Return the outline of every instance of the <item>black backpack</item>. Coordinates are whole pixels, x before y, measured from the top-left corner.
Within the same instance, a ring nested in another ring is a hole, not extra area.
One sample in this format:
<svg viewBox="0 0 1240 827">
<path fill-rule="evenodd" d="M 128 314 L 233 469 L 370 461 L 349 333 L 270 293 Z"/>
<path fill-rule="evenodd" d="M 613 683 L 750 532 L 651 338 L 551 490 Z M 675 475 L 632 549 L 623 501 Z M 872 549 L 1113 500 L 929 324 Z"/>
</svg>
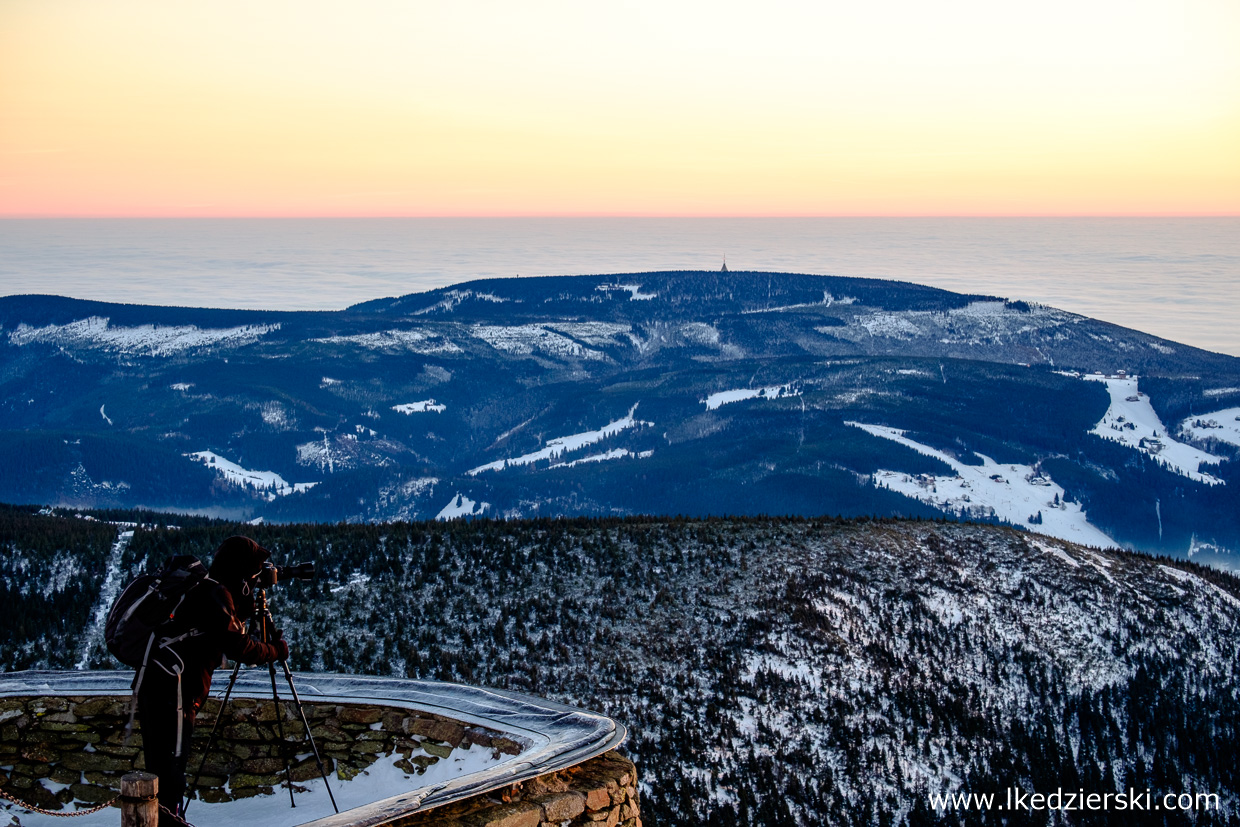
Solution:
<svg viewBox="0 0 1240 827">
<path fill-rule="evenodd" d="M 105 626 L 105 642 L 110 652 L 123 663 L 136 669 L 130 713 L 124 743 L 128 744 L 133 728 L 139 693 L 147 667 L 153 663 L 169 674 L 176 676 L 177 734 L 175 755 L 180 757 L 182 750 L 182 710 L 181 673 L 185 663 L 172 647 L 184 639 L 201 634 L 194 628 L 174 637 L 162 634 L 174 618 L 177 610 L 193 587 L 209 580 L 208 570 L 197 558 L 187 555 L 171 557 L 156 573 L 141 575 L 129 583 L 117 598 L 110 611 Z"/>
<path fill-rule="evenodd" d="M 144 668 L 149 662 L 156 639 L 161 629 L 172 620 L 181 603 L 191 589 L 208 578 L 208 570 L 197 558 L 187 555 L 171 557 L 157 572 L 140 575 L 128 584 L 116 599 L 107 618 L 105 628 L 105 640 L 108 650 L 125 665 L 138 669 Z"/>
</svg>

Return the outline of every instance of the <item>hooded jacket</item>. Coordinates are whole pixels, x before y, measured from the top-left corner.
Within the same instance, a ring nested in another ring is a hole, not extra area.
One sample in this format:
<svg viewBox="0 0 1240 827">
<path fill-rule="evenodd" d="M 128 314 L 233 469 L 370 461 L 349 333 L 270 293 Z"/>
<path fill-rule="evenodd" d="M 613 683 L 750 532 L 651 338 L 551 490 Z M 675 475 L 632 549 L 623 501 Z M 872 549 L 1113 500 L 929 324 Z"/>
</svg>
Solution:
<svg viewBox="0 0 1240 827">
<path fill-rule="evenodd" d="M 244 663 L 270 663 L 279 659 L 280 651 L 275 645 L 261 642 L 247 634 L 245 624 L 253 615 L 256 578 L 270 555 L 268 551 L 249 538 L 237 536 L 228 538 L 220 545 L 209 569 L 209 578 L 189 591 L 165 632 L 166 637 L 186 636 L 170 647 L 172 654 L 161 658 L 156 666 L 147 670 L 140 693 L 158 693 L 175 704 L 176 671 L 179 667 L 182 707 L 192 716 L 209 694 L 213 671 L 223 664 L 224 657 Z"/>
</svg>

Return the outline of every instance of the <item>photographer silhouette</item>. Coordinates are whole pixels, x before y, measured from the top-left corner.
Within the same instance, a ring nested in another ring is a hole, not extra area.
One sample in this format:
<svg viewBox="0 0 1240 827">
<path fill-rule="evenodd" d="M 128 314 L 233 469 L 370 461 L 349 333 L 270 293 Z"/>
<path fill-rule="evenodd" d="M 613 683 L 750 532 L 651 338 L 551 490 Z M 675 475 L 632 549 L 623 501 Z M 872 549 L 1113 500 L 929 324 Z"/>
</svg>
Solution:
<svg viewBox="0 0 1240 827">
<path fill-rule="evenodd" d="M 137 710 L 141 724 L 146 770 L 159 776 L 159 801 L 169 812 L 180 815 L 185 783 L 185 770 L 196 716 L 210 690 L 214 670 L 222 665 L 225 657 L 240 663 L 263 664 L 288 660 L 289 649 L 279 632 L 267 635 L 275 643 L 264 643 L 247 634 L 246 622 L 254 615 L 256 591 L 271 553 L 246 536 L 233 536 L 221 542 L 209 569 L 209 576 L 188 590 L 169 621 L 160 629 L 160 654 L 152 659 L 138 688 Z M 160 825 L 176 823 L 161 812 Z"/>
</svg>

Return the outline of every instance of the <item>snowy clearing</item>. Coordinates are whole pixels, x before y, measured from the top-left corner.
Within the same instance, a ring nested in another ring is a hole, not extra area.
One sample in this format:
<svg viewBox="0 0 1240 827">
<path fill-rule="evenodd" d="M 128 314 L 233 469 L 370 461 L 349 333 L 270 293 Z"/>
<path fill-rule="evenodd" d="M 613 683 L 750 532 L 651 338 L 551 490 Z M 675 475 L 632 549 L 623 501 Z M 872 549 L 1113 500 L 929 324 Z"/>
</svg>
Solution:
<svg viewBox="0 0 1240 827">
<path fill-rule="evenodd" d="M 1148 396 L 1138 391 L 1138 377 L 1132 376 L 1113 377 L 1095 374 L 1083 376 L 1087 380 L 1105 382 L 1110 396 L 1110 405 L 1102 419 L 1090 432 L 1102 438 L 1117 442 L 1155 458 L 1169 470 L 1191 479 L 1211 485 L 1223 484 L 1222 480 L 1198 470 L 1202 464 L 1218 464 L 1222 458 L 1177 441 L 1172 438 L 1151 405 Z"/>
<path fill-rule="evenodd" d="M 746 310 L 742 311 L 742 315 L 746 315 L 776 312 L 814 307 L 829 307 L 834 304 L 849 305 L 856 303 L 855 297 L 833 297 L 830 292 L 824 290 L 822 302 L 802 303 L 764 308 Z"/>
<path fill-rule="evenodd" d="M 589 322 L 566 322 L 545 324 L 545 327 L 593 346 L 602 346 L 615 345 L 620 337 L 629 335 L 632 330 L 632 326 L 628 324 L 594 321 Z"/>
<path fill-rule="evenodd" d="M 955 476 L 914 475 L 882 469 L 874 474 L 874 486 L 889 489 L 962 517 L 992 516 L 1035 532 L 1089 546 L 1116 547 L 1116 543 L 1098 528 L 1089 523 L 1079 504 L 1066 502 L 1063 488 L 1030 466 L 1014 464 L 998 464 L 988 457 L 977 453 L 984 463 L 980 466 L 966 465 L 944 453 L 906 437 L 904 431 L 893 428 L 848 421 L 847 425 L 859 428 L 874 436 L 893 441 L 948 464 L 956 472 Z"/>
<path fill-rule="evenodd" d="M 444 521 L 464 517 L 482 515 L 491 505 L 485 502 L 478 503 L 458 492 L 453 498 L 436 516 L 436 520 Z"/>
<path fill-rule="evenodd" d="M 433 412 L 440 413 L 446 410 L 446 406 L 442 404 L 436 403 L 434 399 L 420 401 L 393 406 L 391 410 L 408 415 L 420 412 Z"/>
<path fill-rule="evenodd" d="M 488 470 L 501 470 L 509 466 L 526 465 L 545 459 L 555 459 L 565 453 L 577 450 L 634 427 L 654 424 L 634 419 L 634 414 L 639 405 L 635 404 L 624 418 L 609 423 L 600 429 L 551 439 L 541 450 L 516 457 L 499 460 L 472 469 L 466 473 L 473 476 Z"/>
<path fill-rule="evenodd" d="M 1203 415 L 1187 418 L 1180 423 L 1180 430 L 1199 440 L 1214 439 L 1240 447 L 1240 407 L 1234 407 Z"/>
<path fill-rule="evenodd" d="M 636 458 L 647 458 L 653 455 L 653 451 L 632 452 L 626 449 L 613 449 L 604 453 L 591 455 L 571 461 L 552 465 L 551 468 L 566 468 L 588 463 L 593 463 L 631 457 Z"/>
<path fill-rule="evenodd" d="M 715 410 L 723 405 L 754 398 L 770 400 L 795 396 L 800 396 L 802 392 L 800 387 L 790 384 L 753 389 L 736 389 L 717 392 L 700 401 L 707 406 L 707 410 Z"/>
<path fill-rule="evenodd" d="M 210 451 L 201 451 L 186 455 L 215 470 L 228 481 L 239 486 L 251 488 L 264 494 L 269 501 L 277 497 L 308 490 L 318 483 L 303 483 L 289 484 L 278 473 L 267 471 L 250 471 Z"/>
<path fill-rule="evenodd" d="M 472 290 L 450 290 L 443 293 L 444 298 L 439 302 L 429 307 L 414 311 L 414 315 L 423 315 L 438 311 L 451 311 L 456 307 L 464 302 L 472 299 L 494 303 L 503 303 L 511 300 L 489 293 L 478 293 Z"/>
<path fill-rule="evenodd" d="M 650 300 L 657 297 L 657 293 L 640 293 L 641 285 L 627 284 L 602 284 L 595 287 L 596 290 L 605 292 L 622 291 L 627 291 L 630 295 L 630 300 Z"/>
<path fill-rule="evenodd" d="M 91 317 L 62 325 L 52 325 L 36 328 L 21 324 L 9 334 L 10 344 L 17 346 L 39 343 L 55 344 L 66 347 L 89 347 L 105 349 L 128 355 L 171 356 L 191 349 L 212 346 L 240 346 L 252 343 L 267 333 L 281 329 L 279 325 L 251 325 L 222 329 L 201 329 L 195 326 L 166 326 L 144 325 L 133 327 L 111 327 L 108 318 Z"/>
<path fill-rule="evenodd" d="M 570 338 L 538 324 L 530 324 L 515 326 L 484 325 L 478 324 L 470 328 L 471 335 L 485 342 L 496 350 L 517 355 L 531 355 L 537 351 L 552 356 L 596 360 L 607 359 L 604 353 L 586 347 Z"/>
<path fill-rule="evenodd" d="M 351 345 L 373 350 L 393 352 L 402 350 L 424 354 L 445 353 L 462 353 L 461 348 L 452 342 L 437 334 L 432 334 L 417 330 L 393 330 L 345 336 L 334 336 L 309 340 L 316 343 Z"/>
</svg>

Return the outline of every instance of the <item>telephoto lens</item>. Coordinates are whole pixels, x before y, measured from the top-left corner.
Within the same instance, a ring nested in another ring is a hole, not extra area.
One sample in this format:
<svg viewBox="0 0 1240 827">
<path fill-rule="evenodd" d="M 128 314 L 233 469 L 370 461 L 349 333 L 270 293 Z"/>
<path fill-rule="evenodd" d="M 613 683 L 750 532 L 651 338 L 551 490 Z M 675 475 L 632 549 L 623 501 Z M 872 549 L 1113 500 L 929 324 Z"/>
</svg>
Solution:
<svg viewBox="0 0 1240 827">
<path fill-rule="evenodd" d="M 316 575 L 315 562 L 309 561 L 276 568 L 277 580 L 294 580 L 309 581 L 315 579 Z"/>
</svg>

